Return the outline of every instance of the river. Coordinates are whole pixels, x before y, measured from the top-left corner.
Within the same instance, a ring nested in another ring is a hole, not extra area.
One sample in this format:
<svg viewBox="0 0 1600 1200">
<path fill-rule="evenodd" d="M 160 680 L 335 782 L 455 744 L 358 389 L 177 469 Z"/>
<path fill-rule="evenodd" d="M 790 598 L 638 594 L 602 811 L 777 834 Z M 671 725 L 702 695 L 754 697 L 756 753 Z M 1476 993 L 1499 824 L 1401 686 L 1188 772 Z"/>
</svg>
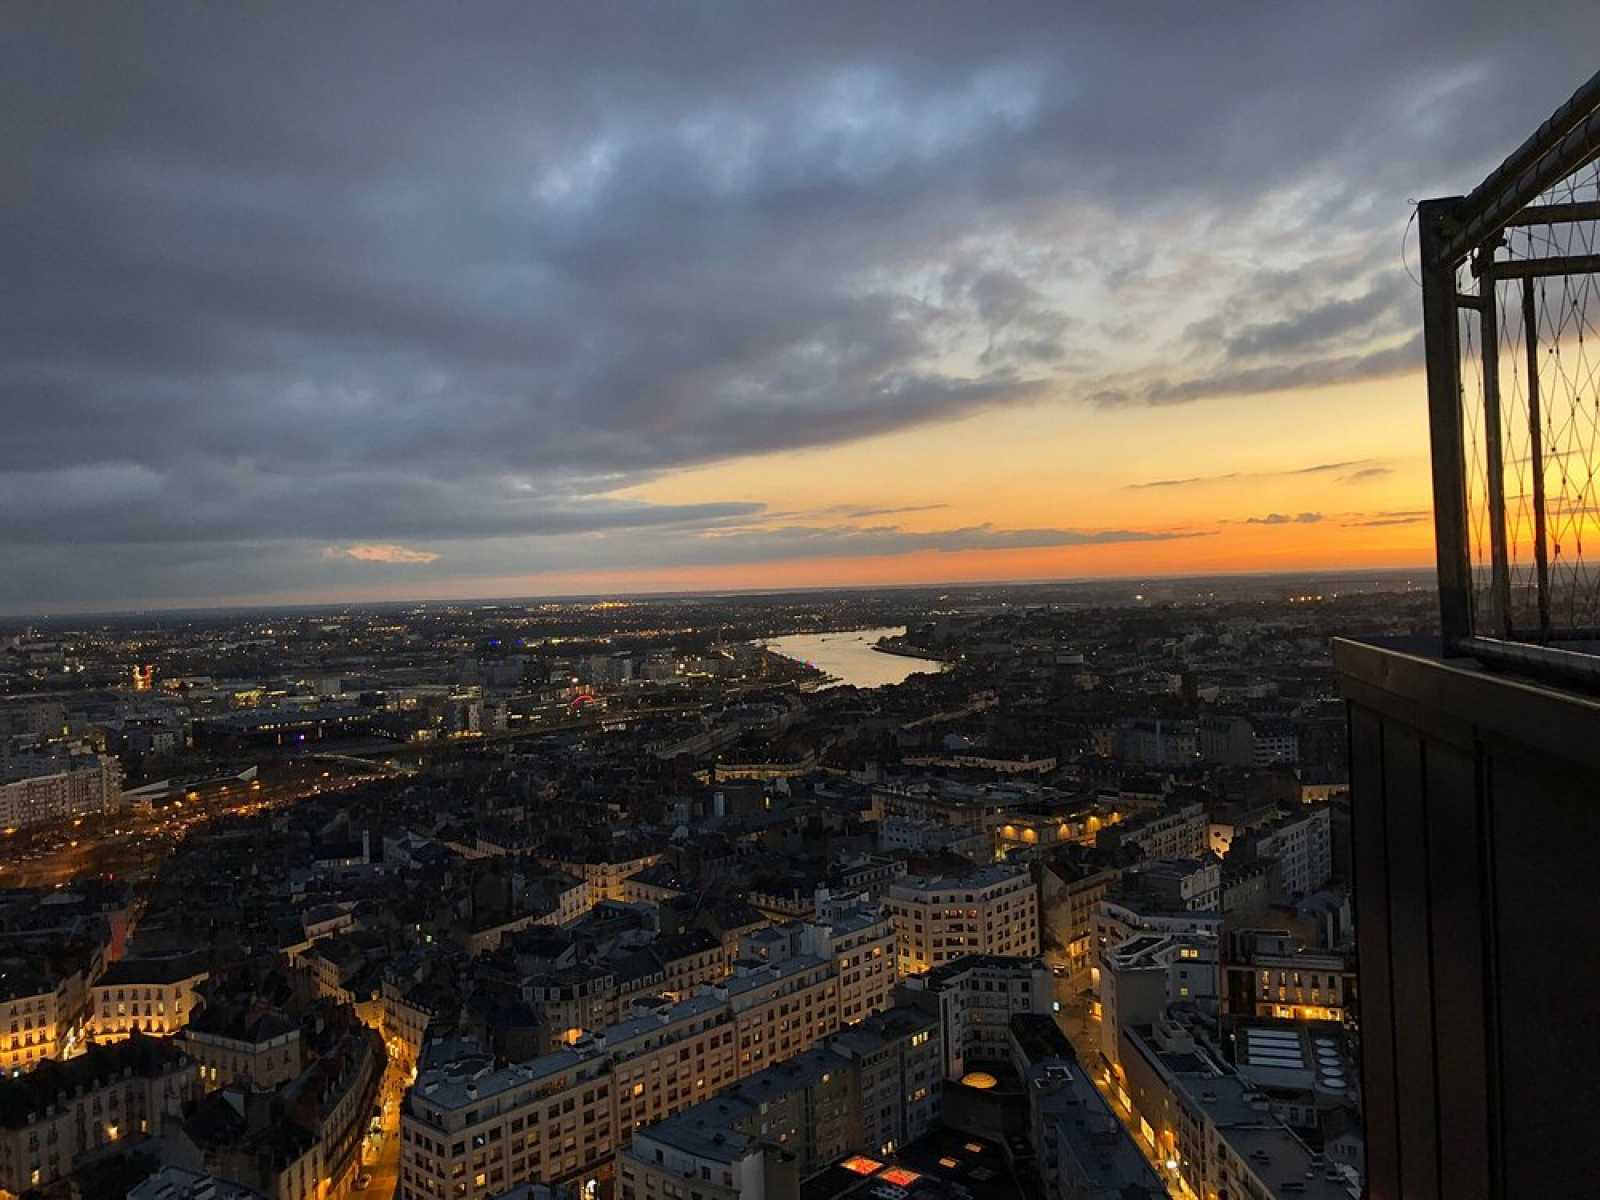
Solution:
<svg viewBox="0 0 1600 1200">
<path fill-rule="evenodd" d="M 861 688 L 873 688 L 900 683 L 915 672 L 938 672 L 944 667 L 938 662 L 885 653 L 872 648 L 880 638 L 905 634 L 905 627 L 886 627 L 814 634 L 795 634 L 765 641 L 764 646 L 774 653 L 809 664 L 841 683 Z"/>
</svg>

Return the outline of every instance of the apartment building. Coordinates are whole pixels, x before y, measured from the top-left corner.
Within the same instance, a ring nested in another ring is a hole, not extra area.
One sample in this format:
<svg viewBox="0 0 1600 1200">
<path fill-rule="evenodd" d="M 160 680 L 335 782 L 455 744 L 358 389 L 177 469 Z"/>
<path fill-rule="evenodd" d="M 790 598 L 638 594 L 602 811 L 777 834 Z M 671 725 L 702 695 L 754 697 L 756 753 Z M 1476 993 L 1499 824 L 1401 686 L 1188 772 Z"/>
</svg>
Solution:
<svg viewBox="0 0 1600 1200">
<path fill-rule="evenodd" d="M 1012 814 L 994 831 L 998 851 L 1014 862 L 1019 853 L 1044 858 L 1050 850 L 1068 844 L 1094 845 L 1100 830 L 1121 820 L 1123 815 L 1113 806 L 1103 801 L 1085 797 L 1074 811 L 1022 812 Z"/>
<path fill-rule="evenodd" d="M 279 1009 L 253 1003 L 224 1001 L 201 1008 L 179 1034 L 191 1059 L 197 1064 L 197 1076 L 205 1090 L 232 1087 L 269 1091 L 298 1076 L 303 1066 L 300 1025 Z"/>
<path fill-rule="evenodd" d="M 678 1115 L 635 1132 L 631 1144 L 619 1152 L 617 1168 L 622 1200 L 731 1200 L 796 1196 L 799 1182 L 854 1150 L 886 1155 L 937 1126 L 941 1115 L 940 1062 L 937 1016 L 904 1006 L 873 1016 L 819 1046 L 740 1082 L 737 1086 Z"/>
<path fill-rule="evenodd" d="M 851 1148 L 883 1154 L 893 1153 L 938 1125 L 942 1109 L 943 1056 L 938 1015 L 913 1005 L 902 1004 L 875 1014 L 835 1035 L 829 1042 L 830 1051 L 851 1060 L 854 1086 L 851 1095 L 857 1107 L 851 1118 L 860 1128 L 853 1131 Z"/>
<path fill-rule="evenodd" d="M 158 1136 L 197 1086 L 194 1065 L 174 1042 L 133 1035 L 114 1045 L 94 1046 L 76 1059 L 48 1061 L 21 1077 L 0 1079 L 0 1189 L 15 1196 L 60 1182 L 73 1172 L 85 1157 L 130 1136 Z"/>
<path fill-rule="evenodd" d="M 1095 844 L 1100 848 L 1115 849 L 1126 846 L 1138 846 L 1145 859 L 1170 858 L 1199 858 L 1209 847 L 1209 823 L 1204 804 L 1194 801 L 1171 808 L 1131 815 L 1124 820 L 1102 828 L 1096 835 Z"/>
<path fill-rule="evenodd" d="M 1295 764 L 1299 758 L 1299 735 L 1295 723 L 1287 717 L 1224 715 L 1205 718 L 1199 722 L 1199 745 L 1201 757 L 1210 762 L 1249 767 L 1262 767 L 1278 764 Z"/>
<path fill-rule="evenodd" d="M 33 755 L 13 757 L 0 764 L 0 827 L 21 828 L 116 810 L 121 802 L 122 773 L 117 759 L 104 755 L 80 755 L 69 757 Z"/>
<path fill-rule="evenodd" d="M 960 1080 L 966 1073 L 968 1060 L 1004 1061 L 1010 1052 L 1009 1025 L 1013 1014 L 1053 1012 L 1055 978 L 1040 958 L 973 955 L 903 980 L 896 997 L 903 1003 L 913 1005 L 940 1019 L 941 1055 L 945 1078 Z"/>
<path fill-rule="evenodd" d="M 803 954 L 832 961 L 837 979 L 841 1022 L 848 1025 L 888 1006 L 896 976 L 894 925 L 881 910 L 858 903 L 838 903 L 823 889 L 818 890 L 817 906 L 822 916 L 808 923 L 792 922 L 756 930 L 741 939 L 740 958 L 745 961 L 780 962 Z"/>
<path fill-rule="evenodd" d="M 841 1024 L 850 1025 L 888 1007 L 897 975 L 894 926 L 881 910 L 861 907 L 846 910 L 812 924 L 806 932 L 807 944 L 813 953 L 833 962 L 838 986 L 838 998 Z"/>
<path fill-rule="evenodd" d="M 1276 861 L 1279 866 L 1283 891 L 1291 896 L 1307 895 L 1323 886 L 1331 878 L 1333 869 L 1331 807 L 1325 803 L 1310 806 L 1290 817 L 1273 823 L 1255 832 L 1251 845 L 1254 859 Z"/>
<path fill-rule="evenodd" d="M 1169 1196 L 1168 1190 L 1115 1115 L 1052 1017 L 1038 1014 L 1015 1014 L 1010 1021 L 1011 1066 L 1026 1083 L 1030 1140 L 1046 1200 L 1155 1200 Z"/>
<path fill-rule="evenodd" d="M 727 974 L 728 968 L 719 939 L 707 931 L 697 929 L 665 937 L 635 952 L 616 972 L 614 1001 L 606 1023 L 620 1020 L 636 998 L 654 994 L 667 994 L 675 998 L 689 994 L 700 984 L 713 982 Z"/>
<path fill-rule="evenodd" d="M 1221 911 L 1221 862 L 1214 856 L 1208 853 L 1196 858 L 1171 858 L 1142 861 L 1122 874 L 1121 890 L 1147 895 L 1162 908 L 1173 911 Z"/>
<path fill-rule="evenodd" d="M 1271 1113 L 1265 1097 L 1240 1075 L 1229 1070 L 1215 1052 L 1174 1021 L 1162 1021 L 1156 1025 L 1124 1026 L 1115 1087 L 1118 1101 L 1150 1155 L 1168 1163 L 1187 1196 L 1294 1197 L 1298 1200 L 1347 1200 L 1356 1192 L 1354 1175 L 1313 1151 Z"/>
<path fill-rule="evenodd" d="M 937 777 L 907 783 L 883 784 L 874 787 L 870 795 L 869 819 L 881 822 L 893 820 L 937 824 L 974 831 L 993 839 L 994 833 L 1013 814 L 1037 803 L 1038 791 L 1026 785 L 973 785 Z"/>
<path fill-rule="evenodd" d="M 112 963 L 91 987 L 86 1033 L 90 1040 L 101 1042 L 117 1041 L 138 1032 L 159 1036 L 171 1036 L 186 1026 L 200 1002 L 195 989 L 210 976 L 199 955 L 181 955 L 158 958 L 131 958 Z"/>
<path fill-rule="evenodd" d="M 748 1120 L 747 1104 L 718 1098 L 704 1108 L 651 1127 L 648 1133 L 640 1132 L 629 1149 L 619 1155 L 618 1170 L 621 1200 L 688 1200 L 696 1194 L 705 1200 L 797 1200 L 799 1193 L 799 1159 L 775 1140 L 739 1131 L 738 1126 Z"/>
<path fill-rule="evenodd" d="M 1120 878 L 1122 868 L 1100 859 L 1081 856 L 1077 858 L 1058 858 L 1046 862 L 1040 872 L 1041 928 L 1057 946 L 1065 947 L 1065 962 L 1052 958 L 1052 965 L 1062 965 L 1070 976 L 1077 977 L 1088 971 L 1095 961 L 1094 916 L 1097 904 Z"/>
<path fill-rule="evenodd" d="M 64 982 L 29 962 L 18 959 L 0 963 L 0 1072 L 11 1076 L 32 1069 L 45 1060 L 57 1057 L 64 1031 L 61 1027 L 64 1018 L 62 989 Z"/>
<path fill-rule="evenodd" d="M 666 1118 L 705 1099 L 720 1088 L 803 1051 L 840 1027 L 839 971 L 833 959 L 804 953 L 773 963 L 738 965 L 735 974 L 673 1005 L 577 1038 L 570 1048 L 495 1072 L 484 1057 L 422 1070 L 406 1098 L 402 1119 L 401 1197 L 480 1200 L 525 1182 L 568 1182 L 598 1171 L 637 1126 Z"/>
<path fill-rule="evenodd" d="M 1290 933 L 1280 930 L 1253 930 L 1232 934 L 1232 951 L 1223 971 L 1228 1012 L 1235 1014 L 1298 1020 L 1342 1022 L 1356 1002 L 1357 974 L 1351 958 L 1343 953 L 1303 948 Z"/>
<path fill-rule="evenodd" d="M 664 856 L 662 852 L 647 852 L 636 850 L 618 850 L 613 853 L 593 856 L 595 861 L 584 859 L 552 859 L 550 864 L 588 885 L 586 900 L 590 908 L 604 900 L 621 901 L 627 899 L 626 879 L 660 862 Z"/>
<path fill-rule="evenodd" d="M 261 1200 L 260 1194 L 248 1187 L 200 1172 L 192 1171 L 176 1166 L 164 1166 L 128 1191 L 125 1200 Z"/>
<path fill-rule="evenodd" d="M 961 877 L 906 876 L 889 887 L 886 902 L 894 926 L 898 972 L 903 978 L 973 954 L 983 954 L 1030 957 L 1039 953 L 1038 899 L 1031 874 L 1027 870 L 994 865 Z"/>
<path fill-rule="evenodd" d="M 381 1025 L 387 1053 L 395 1071 L 403 1078 L 409 1078 L 416 1069 L 429 1025 L 452 1007 L 459 1008 L 459 1001 L 443 982 L 431 978 L 419 981 L 395 972 L 386 975 L 380 986 Z"/>
<path fill-rule="evenodd" d="M 1102 962 L 1098 989 L 1102 1053 L 1110 1063 L 1118 1062 L 1120 1031 L 1134 1025 L 1150 1025 L 1160 1021 L 1170 1005 L 1177 1003 L 1206 1004 L 1214 1012 L 1220 997 L 1220 982 L 1217 937 L 1207 933 L 1144 933 L 1138 933 L 1110 949 Z"/>
<path fill-rule="evenodd" d="M 1099 900 L 1094 913 L 1095 967 L 1097 971 L 1103 967 L 1111 951 L 1141 932 L 1168 935 L 1202 935 L 1217 939 L 1221 933 L 1224 917 L 1217 911 L 1194 912 L 1170 909 L 1154 902 L 1148 896 L 1126 897 L 1113 893 Z M 1092 981 L 1099 982 L 1096 973 Z"/>
</svg>

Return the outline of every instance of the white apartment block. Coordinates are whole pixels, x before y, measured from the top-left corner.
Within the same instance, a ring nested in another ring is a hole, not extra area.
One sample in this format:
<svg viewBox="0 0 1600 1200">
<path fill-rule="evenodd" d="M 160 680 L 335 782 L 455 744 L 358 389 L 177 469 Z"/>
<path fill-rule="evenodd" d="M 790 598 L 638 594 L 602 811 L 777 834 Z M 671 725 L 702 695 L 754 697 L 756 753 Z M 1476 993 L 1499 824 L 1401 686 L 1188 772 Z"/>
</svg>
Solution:
<svg viewBox="0 0 1600 1200">
<path fill-rule="evenodd" d="M 406 1098 L 402 1119 L 399 1200 L 484 1200 L 525 1182 L 566 1183 L 594 1173 L 637 1128 L 686 1109 L 731 1083 L 805 1050 L 840 1027 L 840 975 L 833 960 L 803 953 L 776 963 L 740 967 L 735 975 L 657 1013 L 636 1017 L 579 1039 L 571 1048 L 494 1072 L 486 1060 L 422 1071 Z"/>
<path fill-rule="evenodd" d="M 44 1060 L 58 1057 L 60 1052 L 62 1000 L 57 983 L 41 973 L 25 970 L 6 970 L 0 981 L 0 1065 L 0 1074 L 13 1075 L 30 1070 Z"/>
<path fill-rule="evenodd" d="M 921 973 L 973 954 L 1033 957 L 1039 953 L 1038 893 L 1029 870 L 992 865 L 964 877 L 903 877 L 888 888 L 885 904 L 893 920 L 899 974 L 903 977 Z"/>
<path fill-rule="evenodd" d="M 185 1027 L 197 1005 L 196 988 L 208 978 L 208 971 L 201 966 L 197 956 L 181 956 L 157 959 L 125 959 L 111 965 L 91 987 L 86 1033 L 90 1040 L 101 1043 L 119 1041 L 137 1032 L 160 1037 L 173 1036 Z"/>
<path fill-rule="evenodd" d="M 1263 830 L 1255 842 L 1256 857 L 1278 861 L 1283 890 L 1290 895 L 1306 895 L 1322 887 L 1332 875 L 1331 808 L 1326 804 L 1309 807 L 1304 812 Z"/>
<path fill-rule="evenodd" d="M 82 755 L 68 759 L 34 756 L 15 759 L 0 765 L 0 828 L 21 828 L 117 810 L 121 801 L 121 769 L 115 758 L 102 755 Z"/>
<path fill-rule="evenodd" d="M 1146 859 L 1173 858 L 1197 858 L 1209 847 L 1209 824 L 1204 805 L 1196 802 L 1171 811 L 1136 815 L 1100 830 L 1096 839 L 1096 845 L 1114 847 L 1127 844 L 1139 845 Z"/>
</svg>

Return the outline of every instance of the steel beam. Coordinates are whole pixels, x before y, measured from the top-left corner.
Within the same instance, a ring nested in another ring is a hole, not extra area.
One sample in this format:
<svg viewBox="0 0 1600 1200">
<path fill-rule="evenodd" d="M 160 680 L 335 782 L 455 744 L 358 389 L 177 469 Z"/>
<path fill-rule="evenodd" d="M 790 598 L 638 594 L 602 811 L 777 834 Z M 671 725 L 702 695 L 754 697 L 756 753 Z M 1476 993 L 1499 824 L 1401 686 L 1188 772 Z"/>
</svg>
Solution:
<svg viewBox="0 0 1600 1200">
<path fill-rule="evenodd" d="M 1512 627 L 1503 458 L 1504 429 L 1500 401 L 1498 346 L 1499 330 L 1495 276 L 1491 266 L 1483 272 L 1481 320 L 1481 342 L 1486 500 L 1488 511 L 1491 558 L 1491 581 L 1489 627 L 1495 637 L 1510 638 Z M 1491 244 L 1479 252 L 1486 261 L 1492 258 L 1493 248 Z"/>
<path fill-rule="evenodd" d="M 1573 223 L 1600 219 L 1600 201 L 1579 202 L 1529 205 L 1510 217 L 1505 223 L 1505 227 L 1523 227 L 1537 225 Z"/>
<path fill-rule="evenodd" d="M 1600 273 L 1600 254 L 1572 256 L 1557 256 L 1494 262 L 1492 266 L 1485 261 L 1481 269 L 1499 279 L 1557 277 Z"/>
<path fill-rule="evenodd" d="M 1462 201 L 1451 217 L 1446 235 L 1437 241 L 1432 250 L 1440 260 L 1454 265 L 1505 228 L 1516 213 L 1531 204 L 1541 193 L 1589 161 L 1600 147 L 1600 73 L 1593 75 L 1550 118 Z"/>
<path fill-rule="evenodd" d="M 1458 654 L 1460 642 L 1472 634 L 1472 592 L 1464 472 L 1464 451 L 1459 374 L 1455 260 L 1445 260 L 1439 251 L 1450 215 L 1460 203 L 1459 197 L 1423 201 L 1417 210 L 1422 266 L 1423 319 L 1441 629 L 1445 654 Z"/>
<path fill-rule="evenodd" d="M 1546 543 L 1546 507 L 1538 346 L 1537 311 L 1533 277 L 1522 277 L 1522 310 L 1526 356 L 1528 419 L 1534 529 L 1538 622 L 1541 639 L 1549 639 L 1551 631 L 1551 620 L 1548 553 Z"/>
</svg>

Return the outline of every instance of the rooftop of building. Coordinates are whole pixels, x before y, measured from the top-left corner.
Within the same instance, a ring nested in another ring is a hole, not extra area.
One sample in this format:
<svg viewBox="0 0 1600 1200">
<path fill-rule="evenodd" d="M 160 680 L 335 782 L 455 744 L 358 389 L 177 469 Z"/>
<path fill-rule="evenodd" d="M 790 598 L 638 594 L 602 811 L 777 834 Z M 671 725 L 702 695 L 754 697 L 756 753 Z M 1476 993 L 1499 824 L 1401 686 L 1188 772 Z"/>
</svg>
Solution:
<svg viewBox="0 0 1600 1200">
<path fill-rule="evenodd" d="M 919 893 L 946 891 L 972 891 L 1028 879 L 1027 867 L 1016 867 L 994 864 L 975 868 L 970 874 L 935 876 L 901 876 L 889 885 L 890 895 L 912 895 Z"/>
<path fill-rule="evenodd" d="M 169 1165 L 162 1168 L 128 1191 L 126 1200 L 258 1200 L 260 1194 L 252 1189 L 225 1179 Z"/>
<path fill-rule="evenodd" d="M 188 1028 L 192 1031 L 252 1044 L 259 1044 L 281 1036 L 299 1031 L 299 1024 L 283 1011 L 254 997 L 211 1000 L 191 1018 Z"/>
<path fill-rule="evenodd" d="M 1249 1163 L 1251 1170 L 1267 1184 L 1273 1194 L 1281 1194 L 1283 1184 L 1297 1184 L 1293 1194 L 1305 1200 L 1350 1200 L 1344 1180 L 1317 1170 L 1313 1153 L 1292 1131 L 1272 1117 L 1266 1095 L 1246 1078 L 1216 1068 L 1209 1058 L 1199 1054 L 1175 1053 L 1161 1049 L 1150 1026 L 1124 1031 L 1124 1038 L 1135 1051 L 1155 1061 L 1197 1109 L 1201 1109 L 1236 1155 Z"/>
<path fill-rule="evenodd" d="M 205 957 L 200 951 L 159 957 L 125 958 L 109 965 L 94 985 L 98 987 L 115 987 L 171 984 L 206 973 Z"/>
<path fill-rule="evenodd" d="M 937 1030 L 941 1024 L 938 1016 L 909 1005 L 900 1005 L 870 1015 L 853 1025 L 848 1026 L 832 1037 L 829 1044 L 842 1053 L 849 1055 L 869 1054 L 891 1043 L 919 1032 Z"/>
<path fill-rule="evenodd" d="M 938 966 L 923 974 L 908 976 L 903 982 L 914 987 L 921 987 L 934 992 L 974 970 L 984 970 L 1033 973 L 1048 971 L 1042 959 L 1016 956 L 969 955 Z"/>
<path fill-rule="evenodd" d="M 737 1131 L 734 1127 L 755 1109 L 754 1104 L 735 1093 L 725 1093 L 636 1132 L 632 1139 L 636 1153 L 643 1153 L 650 1142 L 709 1161 L 732 1165 L 747 1156 L 757 1145 L 756 1139 Z"/>
<path fill-rule="evenodd" d="M 599 1056 L 599 1049 L 582 1050 L 567 1048 L 521 1063 L 493 1070 L 488 1056 L 467 1058 L 421 1072 L 413 1085 L 413 1093 L 423 1104 L 442 1110 L 452 1110 L 476 1104 L 521 1086 L 534 1085 L 572 1070 Z"/>
<path fill-rule="evenodd" d="M 0 961 L 0 1002 L 7 1002 L 18 998 L 35 996 L 55 992 L 56 978 L 42 969 L 42 965 L 25 959 L 11 958 Z"/>
<path fill-rule="evenodd" d="M 826 961 L 814 955 L 798 955 L 776 963 L 764 964 L 743 974 L 737 974 L 722 981 L 715 986 L 725 989 L 730 999 L 751 992 L 768 985 L 825 965 Z"/>
<path fill-rule="evenodd" d="M 904 1193 L 906 1200 L 1016 1200 L 1016 1196 L 1032 1194 L 1013 1171 L 1004 1148 L 995 1142 L 950 1128 L 938 1128 L 888 1156 L 852 1155 L 802 1183 L 799 1200 L 832 1200 L 845 1197 L 865 1198 Z M 1145 1200 L 1145 1193 L 1131 1193 L 1123 1200 Z"/>
</svg>

